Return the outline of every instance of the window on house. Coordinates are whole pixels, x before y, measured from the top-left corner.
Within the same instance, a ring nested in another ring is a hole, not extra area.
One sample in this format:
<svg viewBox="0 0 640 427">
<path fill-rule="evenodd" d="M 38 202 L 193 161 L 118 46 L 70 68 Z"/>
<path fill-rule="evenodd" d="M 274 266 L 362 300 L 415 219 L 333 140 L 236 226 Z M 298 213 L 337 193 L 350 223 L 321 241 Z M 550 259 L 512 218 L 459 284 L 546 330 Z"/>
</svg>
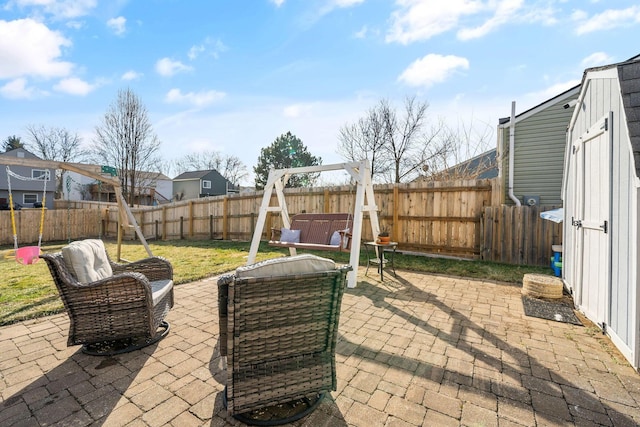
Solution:
<svg viewBox="0 0 640 427">
<path fill-rule="evenodd" d="M 202 183 L 202 187 L 205 189 L 211 189 L 211 181 L 209 180 L 203 180 Z"/>
<path fill-rule="evenodd" d="M 38 195 L 36 194 L 23 194 L 23 204 L 32 204 L 37 202 L 38 200 Z"/>
<path fill-rule="evenodd" d="M 32 169 L 31 174 L 32 178 L 34 178 L 41 179 L 42 175 L 46 176 L 46 181 L 50 180 L 50 174 L 49 170 L 36 169 Z"/>
</svg>

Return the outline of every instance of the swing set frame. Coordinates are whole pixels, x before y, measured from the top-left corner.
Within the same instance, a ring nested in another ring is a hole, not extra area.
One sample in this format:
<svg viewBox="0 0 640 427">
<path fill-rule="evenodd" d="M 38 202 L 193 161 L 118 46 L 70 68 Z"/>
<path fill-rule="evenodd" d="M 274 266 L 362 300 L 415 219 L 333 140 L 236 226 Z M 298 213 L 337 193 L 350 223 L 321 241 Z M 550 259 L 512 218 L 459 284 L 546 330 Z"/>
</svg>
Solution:
<svg viewBox="0 0 640 427">
<path fill-rule="evenodd" d="M 247 265 L 254 264 L 263 232 L 268 212 L 280 213 L 284 228 L 290 228 L 291 223 L 284 193 L 284 189 L 291 175 L 331 171 L 346 170 L 356 184 L 356 192 L 352 224 L 353 228 L 351 240 L 350 264 L 353 269 L 347 274 L 347 287 L 356 288 L 361 242 L 364 211 L 368 213 L 373 237 L 380 233 L 380 227 L 377 213 L 378 209 L 375 203 L 373 187 L 371 179 L 371 169 L 368 159 L 358 162 L 343 163 L 328 165 L 311 166 L 282 169 L 271 169 L 265 187 L 262 201 L 251 244 Z M 270 206 L 274 189 L 277 197 L 277 206 Z M 289 251 L 291 256 L 296 255 L 296 249 L 290 246 Z"/>
<path fill-rule="evenodd" d="M 95 179 L 105 183 L 113 185 L 118 207 L 118 214 L 117 252 L 116 255 L 118 261 L 122 261 L 121 254 L 121 249 L 123 232 L 123 228 L 133 228 L 137 236 L 144 247 L 149 257 L 154 256 L 143 234 L 122 194 L 122 187 L 119 179 L 111 176 L 102 175 L 102 166 L 77 163 L 36 159 L 28 159 L 4 156 L 0 159 L 0 164 L 12 166 L 22 166 L 47 169 L 60 169 L 75 172 Z"/>
</svg>

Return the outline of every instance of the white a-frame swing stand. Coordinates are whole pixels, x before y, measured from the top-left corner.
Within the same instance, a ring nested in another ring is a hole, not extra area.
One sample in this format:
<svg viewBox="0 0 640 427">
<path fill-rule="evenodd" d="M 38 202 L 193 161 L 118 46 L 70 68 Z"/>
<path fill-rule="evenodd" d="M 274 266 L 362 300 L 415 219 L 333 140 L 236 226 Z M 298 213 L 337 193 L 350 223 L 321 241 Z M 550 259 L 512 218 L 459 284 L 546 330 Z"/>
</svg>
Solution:
<svg viewBox="0 0 640 427">
<path fill-rule="evenodd" d="M 290 219 L 284 194 L 285 185 L 291 175 L 329 171 L 343 170 L 347 171 L 355 182 L 357 186 L 353 217 L 353 225 L 350 258 L 350 264 L 354 269 L 347 275 L 348 288 L 355 288 L 358 269 L 363 218 L 364 212 L 368 212 L 373 237 L 377 236 L 380 230 L 372 183 L 370 166 L 368 160 L 354 162 L 329 165 L 312 166 L 284 169 L 271 169 L 264 189 L 264 193 L 254 233 L 248 258 L 247 265 L 253 264 L 255 261 L 268 212 L 280 212 L 283 226 L 289 229 L 290 225 Z M 274 188 L 277 196 L 277 206 L 269 206 Z M 290 255 L 296 255 L 296 248 L 290 248 Z"/>
</svg>

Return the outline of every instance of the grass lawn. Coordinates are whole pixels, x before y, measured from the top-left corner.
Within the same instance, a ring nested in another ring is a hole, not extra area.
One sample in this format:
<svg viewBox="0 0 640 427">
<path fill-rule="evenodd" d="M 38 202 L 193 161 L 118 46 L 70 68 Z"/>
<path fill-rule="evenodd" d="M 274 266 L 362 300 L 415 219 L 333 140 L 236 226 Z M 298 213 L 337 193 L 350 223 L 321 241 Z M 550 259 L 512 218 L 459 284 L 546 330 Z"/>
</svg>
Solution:
<svg viewBox="0 0 640 427">
<path fill-rule="evenodd" d="M 0 326 L 27 319 L 63 311 L 63 306 L 45 262 L 41 260 L 35 264 L 25 266 L 15 262 L 12 248 L 0 247 L 0 301 Z M 250 246 L 250 242 L 213 241 L 207 240 L 151 241 L 150 246 L 153 254 L 164 257 L 171 261 L 174 269 L 174 280 L 177 285 L 231 271 L 237 267 L 245 264 Z M 536 273 L 551 274 L 551 269 L 542 267 L 517 266 L 479 261 L 465 261 L 410 255 L 397 254 L 395 260 L 395 268 L 441 274 L 514 283 L 521 283 L 524 273 Z M 122 248 L 122 258 L 132 261 L 144 258 L 148 255 L 140 242 L 124 242 Z M 263 243 L 258 253 L 258 261 L 288 254 L 286 250 L 269 247 Z M 340 263 L 348 263 L 349 253 L 315 252 L 319 255 L 334 259 Z M 52 244 L 43 245 L 43 252 L 58 252 L 67 242 L 60 242 Z M 116 242 L 106 241 L 107 250 L 112 259 L 116 259 Z M 365 254 L 362 250 L 361 265 L 366 263 Z"/>
</svg>

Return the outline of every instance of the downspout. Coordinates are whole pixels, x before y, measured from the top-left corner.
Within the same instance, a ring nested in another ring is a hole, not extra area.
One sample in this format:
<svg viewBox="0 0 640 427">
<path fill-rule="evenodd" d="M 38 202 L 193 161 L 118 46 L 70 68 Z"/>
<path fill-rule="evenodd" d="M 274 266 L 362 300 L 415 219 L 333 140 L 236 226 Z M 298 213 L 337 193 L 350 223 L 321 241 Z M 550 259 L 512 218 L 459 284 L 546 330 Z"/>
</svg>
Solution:
<svg viewBox="0 0 640 427">
<path fill-rule="evenodd" d="M 515 101 L 512 101 L 510 122 L 509 141 L 509 165 L 508 188 L 508 195 L 511 200 L 515 203 L 517 207 L 521 206 L 520 200 L 515 196 L 513 191 L 514 171 L 514 157 L 515 135 Z"/>
</svg>

